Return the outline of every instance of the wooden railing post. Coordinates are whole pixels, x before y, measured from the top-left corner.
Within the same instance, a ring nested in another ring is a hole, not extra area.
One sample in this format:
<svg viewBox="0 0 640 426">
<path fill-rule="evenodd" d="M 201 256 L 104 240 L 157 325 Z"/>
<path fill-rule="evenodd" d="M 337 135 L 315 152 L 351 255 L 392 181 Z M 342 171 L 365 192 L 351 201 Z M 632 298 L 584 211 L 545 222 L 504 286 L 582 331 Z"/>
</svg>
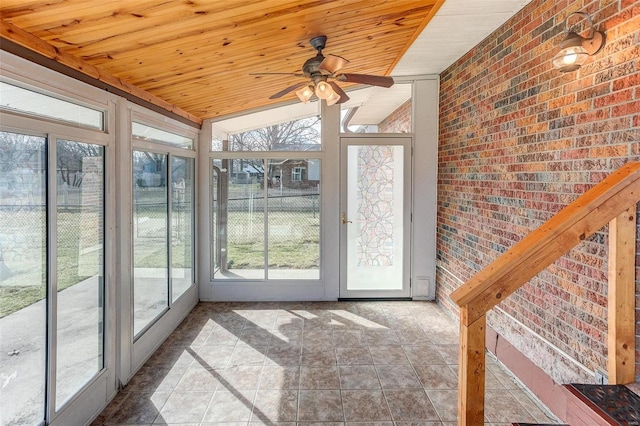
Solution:
<svg viewBox="0 0 640 426">
<path fill-rule="evenodd" d="M 609 384 L 628 384 L 635 381 L 635 255 L 636 233 L 636 206 L 634 205 L 612 220 L 609 225 L 608 321 L 608 368 Z"/>
<path fill-rule="evenodd" d="M 466 308 L 462 306 L 460 316 L 459 380 L 458 391 L 458 426 L 484 426 L 485 365 L 486 315 L 482 316 L 469 325 L 465 325 Z"/>
<path fill-rule="evenodd" d="M 640 162 L 632 162 L 623 166 L 585 193 L 476 274 L 450 295 L 452 301 L 460 307 L 460 332 L 458 424 L 462 426 L 473 425 L 483 425 L 484 415 L 485 351 L 486 313 L 537 274 L 609 222 L 610 254 L 609 260 L 608 333 L 608 370 L 610 384 L 627 384 L 634 381 L 635 365 L 634 359 L 635 351 L 634 328 L 635 322 L 635 243 L 636 203 L 640 201 Z"/>
</svg>

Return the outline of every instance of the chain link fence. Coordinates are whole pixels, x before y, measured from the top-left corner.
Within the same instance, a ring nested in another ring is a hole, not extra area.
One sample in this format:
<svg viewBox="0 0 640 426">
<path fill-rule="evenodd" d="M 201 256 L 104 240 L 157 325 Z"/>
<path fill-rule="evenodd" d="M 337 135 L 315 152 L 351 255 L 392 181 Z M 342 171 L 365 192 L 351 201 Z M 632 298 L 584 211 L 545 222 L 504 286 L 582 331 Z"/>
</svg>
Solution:
<svg viewBox="0 0 640 426">
<path fill-rule="evenodd" d="M 297 188 L 277 187 L 265 189 L 262 184 L 229 184 L 227 201 L 214 198 L 214 221 L 216 266 L 223 269 L 251 268 L 264 269 L 264 244 L 266 236 L 268 243 L 267 254 L 269 267 L 290 268 L 294 269 L 317 268 L 319 264 L 320 219 L 320 193 L 318 185 L 307 188 Z"/>
</svg>

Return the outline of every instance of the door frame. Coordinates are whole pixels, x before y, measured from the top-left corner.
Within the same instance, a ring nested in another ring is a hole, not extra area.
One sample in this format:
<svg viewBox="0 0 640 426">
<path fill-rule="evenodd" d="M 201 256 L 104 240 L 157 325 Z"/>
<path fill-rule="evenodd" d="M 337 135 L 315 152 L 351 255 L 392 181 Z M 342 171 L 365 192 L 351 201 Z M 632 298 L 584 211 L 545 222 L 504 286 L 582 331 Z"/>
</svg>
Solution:
<svg viewBox="0 0 640 426">
<path fill-rule="evenodd" d="M 412 190 L 412 164 L 413 136 L 402 134 L 381 134 L 363 133 L 361 134 L 345 134 L 340 136 L 340 184 L 339 188 L 340 208 L 339 213 L 336 217 L 338 221 L 340 246 L 339 278 L 339 299 L 409 299 L 411 295 L 411 268 Z M 347 211 L 348 206 L 347 187 L 347 163 L 348 147 L 358 145 L 395 145 L 404 147 L 403 198 L 403 248 L 402 269 L 403 273 L 401 290 L 349 290 L 347 280 L 347 224 L 342 224 L 342 213 Z"/>
</svg>

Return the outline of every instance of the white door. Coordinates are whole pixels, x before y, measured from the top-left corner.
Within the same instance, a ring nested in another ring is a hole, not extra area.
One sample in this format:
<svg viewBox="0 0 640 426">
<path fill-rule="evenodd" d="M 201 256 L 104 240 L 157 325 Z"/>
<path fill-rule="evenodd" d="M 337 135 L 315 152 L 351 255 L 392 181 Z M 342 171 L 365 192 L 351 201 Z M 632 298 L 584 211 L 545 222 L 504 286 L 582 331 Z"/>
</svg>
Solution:
<svg viewBox="0 0 640 426">
<path fill-rule="evenodd" d="M 407 298 L 411 295 L 409 282 L 410 272 L 410 193 L 411 137 L 375 135 L 356 135 L 341 138 L 341 185 L 340 238 L 341 242 L 340 265 L 340 298 Z"/>
</svg>

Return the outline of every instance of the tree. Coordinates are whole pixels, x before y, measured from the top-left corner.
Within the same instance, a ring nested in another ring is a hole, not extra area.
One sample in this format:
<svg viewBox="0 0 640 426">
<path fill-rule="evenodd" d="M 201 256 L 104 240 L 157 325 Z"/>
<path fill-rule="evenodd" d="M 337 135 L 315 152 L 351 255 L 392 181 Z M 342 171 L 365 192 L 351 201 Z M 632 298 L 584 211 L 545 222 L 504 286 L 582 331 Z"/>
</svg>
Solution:
<svg viewBox="0 0 640 426">
<path fill-rule="evenodd" d="M 72 187 L 78 187 L 82 185 L 83 171 L 83 160 L 87 157 L 97 157 L 101 156 L 101 147 L 97 145 L 70 141 L 60 141 L 56 146 L 56 154 L 57 171 L 60 175 L 63 182 Z"/>
<path fill-rule="evenodd" d="M 314 150 L 318 149 L 320 144 L 320 117 L 315 116 L 313 117 L 272 125 L 262 128 L 231 135 L 230 142 L 232 151 L 285 151 Z"/>
</svg>

